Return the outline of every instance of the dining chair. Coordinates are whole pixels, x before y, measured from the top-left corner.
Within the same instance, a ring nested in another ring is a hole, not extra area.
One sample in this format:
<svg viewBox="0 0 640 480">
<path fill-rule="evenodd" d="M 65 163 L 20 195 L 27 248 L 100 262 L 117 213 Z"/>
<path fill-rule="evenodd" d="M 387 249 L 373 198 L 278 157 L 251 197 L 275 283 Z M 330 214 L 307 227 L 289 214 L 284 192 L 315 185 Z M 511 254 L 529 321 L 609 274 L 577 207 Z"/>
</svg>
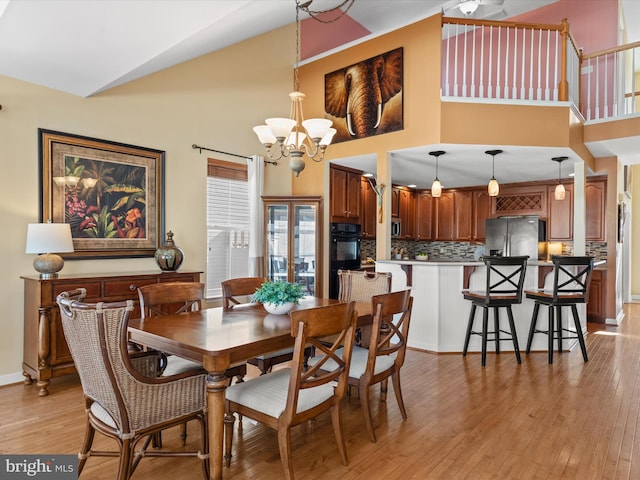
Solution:
<svg viewBox="0 0 640 480">
<path fill-rule="evenodd" d="M 373 296 L 391 292 L 391 285 L 392 277 L 390 272 L 373 272 L 361 270 L 348 270 L 338 269 L 338 276 L 339 285 L 338 298 L 342 301 L 353 301 L 366 303 L 370 303 Z M 371 325 L 359 327 L 356 332 L 356 345 L 360 346 L 364 345 L 368 345 L 371 335 Z"/>
<path fill-rule="evenodd" d="M 526 297 L 535 301 L 525 353 L 530 354 L 533 338 L 536 333 L 546 334 L 548 338 L 548 363 L 553 364 L 553 342 L 556 338 L 559 353 L 563 352 L 563 339 L 578 339 L 584 362 L 588 361 L 587 352 L 576 304 L 587 304 L 589 299 L 589 290 L 594 264 L 594 258 L 589 256 L 552 256 L 552 261 L 554 268 L 553 286 L 551 291 L 540 290 L 534 291 L 525 291 Z M 546 305 L 548 309 L 548 330 L 537 329 L 537 324 L 540 305 Z M 575 330 L 571 330 L 563 326 L 562 313 L 562 307 L 570 307 Z"/>
<path fill-rule="evenodd" d="M 291 427 L 305 422 L 325 412 L 330 410 L 334 435 L 343 464 L 348 463 L 341 422 L 341 401 L 346 390 L 348 369 L 351 360 L 357 315 L 354 302 L 291 311 L 291 334 L 295 339 L 294 353 L 290 368 L 281 369 L 226 388 L 225 446 L 225 463 L 230 466 L 235 413 L 254 419 L 278 431 L 278 443 L 285 479 L 290 480 L 294 478 L 290 436 Z M 304 367 L 304 352 L 307 345 L 314 346 L 320 358 L 315 366 Z M 336 341 L 331 345 L 324 345 L 319 339 L 328 335 L 336 335 Z M 328 371 L 321 370 L 331 358 L 336 366 Z M 342 346 L 342 355 L 338 355 L 337 350 Z"/>
<path fill-rule="evenodd" d="M 372 325 L 372 333 L 368 348 L 354 346 L 348 377 L 348 384 L 358 388 L 366 427 L 372 442 L 377 442 L 371 414 L 371 405 L 369 399 L 369 387 L 378 383 L 384 384 L 381 400 L 386 401 L 386 380 L 391 377 L 397 402 L 403 419 L 408 419 L 402 395 L 400 379 L 400 369 L 404 363 L 413 299 L 410 294 L 412 290 L 408 289 L 402 291 L 374 296 L 371 300 L 373 320 Z M 309 365 L 317 365 L 318 357 L 314 357 L 309 360 Z M 328 360 L 324 368 L 333 368 L 332 360 Z"/>
<path fill-rule="evenodd" d="M 241 304 L 251 300 L 250 296 L 255 293 L 257 289 L 261 287 L 265 280 L 264 278 L 256 277 L 244 277 L 242 278 L 229 279 L 221 282 L 224 308 L 233 308 L 233 306 Z M 248 363 L 257 367 L 263 375 L 269 372 L 274 365 L 280 364 L 291 360 L 293 356 L 293 348 L 288 348 L 258 356 L 247 360 Z"/>
<path fill-rule="evenodd" d="M 202 462 L 203 477 L 209 479 L 208 444 L 206 422 L 206 373 L 187 372 L 169 377 L 156 376 L 155 368 L 150 372 L 140 369 L 139 360 L 148 360 L 158 353 L 152 352 L 133 358 L 129 356 L 127 327 L 135 303 L 131 300 L 122 302 L 89 304 L 82 301 L 86 295 L 86 289 L 79 289 L 68 292 L 62 292 L 57 297 L 64 334 L 82 385 L 87 421 L 85 436 L 79 453 L 78 476 L 82 471 L 89 456 L 119 456 L 117 480 L 128 480 L 143 457 L 178 456 L 197 456 Z M 201 439 L 198 451 L 164 451 L 148 450 L 152 437 L 163 430 L 195 419 L 201 430 Z M 119 448 L 118 452 L 91 449 L 96 431 L 116 440 Z"/>
<path fill-rule="evenodd" d="M 486 364 L 487 342 L 494 341 L 496 354 L 500 354 L 500 341 L 512 341 L 517 362 L 521 364 L 521 359 L 517 335 L 511 306 L 522 303 L 524 281 L 528 256 L 484 256 L 482 259 L 486 267 L 485 286 L 484 290 L 474 291 L 467 290 L 462 292 L 465 300 L 471 301 L 471 309 L 467 326 L 463 350 L 464 357 L 467 353 L 471 335 L 481 335 L 481 361 L 483 368 Z M 483 309 L 482 327 L 480 331 L 473 330 L 476 310 L 478 306 Z M 506 309 L 509 326 L 509 332 L 500 328 L 499 308 Z M 493 309 L 494 317 L 494 325 L 493 330 L 489 330 L 488 321 L 488 310 Z M 501 333 L 506 334 L 506 337 L 501 337 Z"/>
<path fill-rule="evenodd" d="M 201 310 L 205 284 L 198 282 L 162 282 L 143 286 L 138 288 L 138 293 L 140 304 L 141 316 L 144 321 L 153 321 L 153 317 L 175 314 L 180 314 L 188 312 Z M 200 373 L 204 372 L 202 365 L 198 363 L 176 356 L 165 354 L 166 360 L 166 366 L 162 374 L 164 377 L 186 372 L 194 371 Z M 235 377 L 237 382 L 242 382 L 247 372 L 245 363 L 233 366 L 226 370 L 225 374 L 230 382 Z M 158 447 L 162 445 L 161 433 L 154 438 L 154 446 Z M 185 423 L 182 428 L 181 437 L 186 444 L 187 433 Z"/>
</svg>

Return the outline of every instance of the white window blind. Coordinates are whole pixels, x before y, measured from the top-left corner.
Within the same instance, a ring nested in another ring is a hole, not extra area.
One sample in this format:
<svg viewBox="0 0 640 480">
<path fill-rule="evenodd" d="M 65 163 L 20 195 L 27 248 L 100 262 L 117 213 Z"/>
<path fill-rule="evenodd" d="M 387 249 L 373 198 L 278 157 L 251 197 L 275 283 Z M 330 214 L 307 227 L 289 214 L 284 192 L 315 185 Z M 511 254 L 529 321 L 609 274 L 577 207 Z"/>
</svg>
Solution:
<svg viewBox="0 0 640 480">
<path fill-rule="evenodd" d="M 207 243 L 208 247 L 207 258 L 207 298 L 221 297 L 221 282 L 229 278 L 242 277 L 248 276 L 249 232 L 249 211 L 248 184 L 246 180 L 240 180 L 215 177 L 207 177 L 207 224 L 208 236 Z"/>
</svg>

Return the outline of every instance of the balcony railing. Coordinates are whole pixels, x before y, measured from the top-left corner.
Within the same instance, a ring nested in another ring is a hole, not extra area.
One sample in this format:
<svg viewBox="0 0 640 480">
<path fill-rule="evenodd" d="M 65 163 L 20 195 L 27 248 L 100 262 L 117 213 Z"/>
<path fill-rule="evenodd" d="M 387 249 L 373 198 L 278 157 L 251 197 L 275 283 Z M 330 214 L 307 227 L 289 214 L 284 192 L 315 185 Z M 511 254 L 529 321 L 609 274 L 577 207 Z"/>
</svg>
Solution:
<svg viewBox="0 0 640 480">
<path fill-rule="evenodd" d="M 640 51 L 640 42 L 586 55 L 577 48 L 566 19 L 559 25 L 545 25 L 442 17 L 442 97 L 449 100 L 486 101 L 532 103 L 568 101 L 580 111 L 586 121 L 613 118 L 638 113 L 640 91 L 636 91 L 636 60 Z"/>
<path fill-rule="evenodd" d="M 639 106 L 640 92 L 636 90 L 636 80 L 639 74 L 635 72 L 640 58 L 640 41 L 630 44 L 582 56 L 581 63 L 582 82 L 580 109 L 586 121 L 609 119 L 631 115 L 639 112 Z"/>
</svg>

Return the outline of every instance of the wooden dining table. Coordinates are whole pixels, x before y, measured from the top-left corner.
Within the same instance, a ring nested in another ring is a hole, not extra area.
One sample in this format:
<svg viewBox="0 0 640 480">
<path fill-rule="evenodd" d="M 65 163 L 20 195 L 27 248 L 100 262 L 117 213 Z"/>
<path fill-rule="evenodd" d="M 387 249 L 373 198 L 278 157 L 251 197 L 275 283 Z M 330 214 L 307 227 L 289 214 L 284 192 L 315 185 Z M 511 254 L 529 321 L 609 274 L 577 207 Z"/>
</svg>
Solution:
<svg viewBox="0 0 640 480">
<path fill-rule="evenodd" d="M 208 428 L 210 452 L 210 479 L 222 479 L 225 402 L 225 391 L 229 381 L 224 372 L 230 367 L 257 356 L 294 346 L 294 339 L 291 335 L 290 315 L 269 315 L 261 304 L 252 303 L 227 308 L 219 307 L 172 315 L 154 317 L 145 321 L 141 319 L 131 319 L 128 329 L 129 341 L 200 363 L 208 373 L 206 384 L 208 408 Z M 303 309 L 334 304 L 339 300 L 305 297 L 293 309 Z M 359 326 L 371 322 L 371 304 L 363 302 L 356 305 Z"/>
</svg>

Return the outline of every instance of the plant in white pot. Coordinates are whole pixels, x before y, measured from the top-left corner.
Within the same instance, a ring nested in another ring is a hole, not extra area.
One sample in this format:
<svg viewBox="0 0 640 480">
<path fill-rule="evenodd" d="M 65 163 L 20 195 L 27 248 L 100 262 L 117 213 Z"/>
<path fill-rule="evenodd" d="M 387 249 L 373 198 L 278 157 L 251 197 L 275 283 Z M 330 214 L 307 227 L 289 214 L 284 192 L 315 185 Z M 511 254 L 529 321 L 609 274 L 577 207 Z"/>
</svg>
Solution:
<svg viewBox="0 0 640 480">
<path fill-rule="evenodd" d="M 300 299 L 305 295 L 302 285 L 295 283 L 280 281 L 273 282 L 267 281 L 260 286 L 256 291 L 253 297 L 253 301 L 262 303 L 268 312 L 274 314 L 283 314 L 287 313 L 292 309 L 294 304 L 298 304 Z"/>
</svg>

